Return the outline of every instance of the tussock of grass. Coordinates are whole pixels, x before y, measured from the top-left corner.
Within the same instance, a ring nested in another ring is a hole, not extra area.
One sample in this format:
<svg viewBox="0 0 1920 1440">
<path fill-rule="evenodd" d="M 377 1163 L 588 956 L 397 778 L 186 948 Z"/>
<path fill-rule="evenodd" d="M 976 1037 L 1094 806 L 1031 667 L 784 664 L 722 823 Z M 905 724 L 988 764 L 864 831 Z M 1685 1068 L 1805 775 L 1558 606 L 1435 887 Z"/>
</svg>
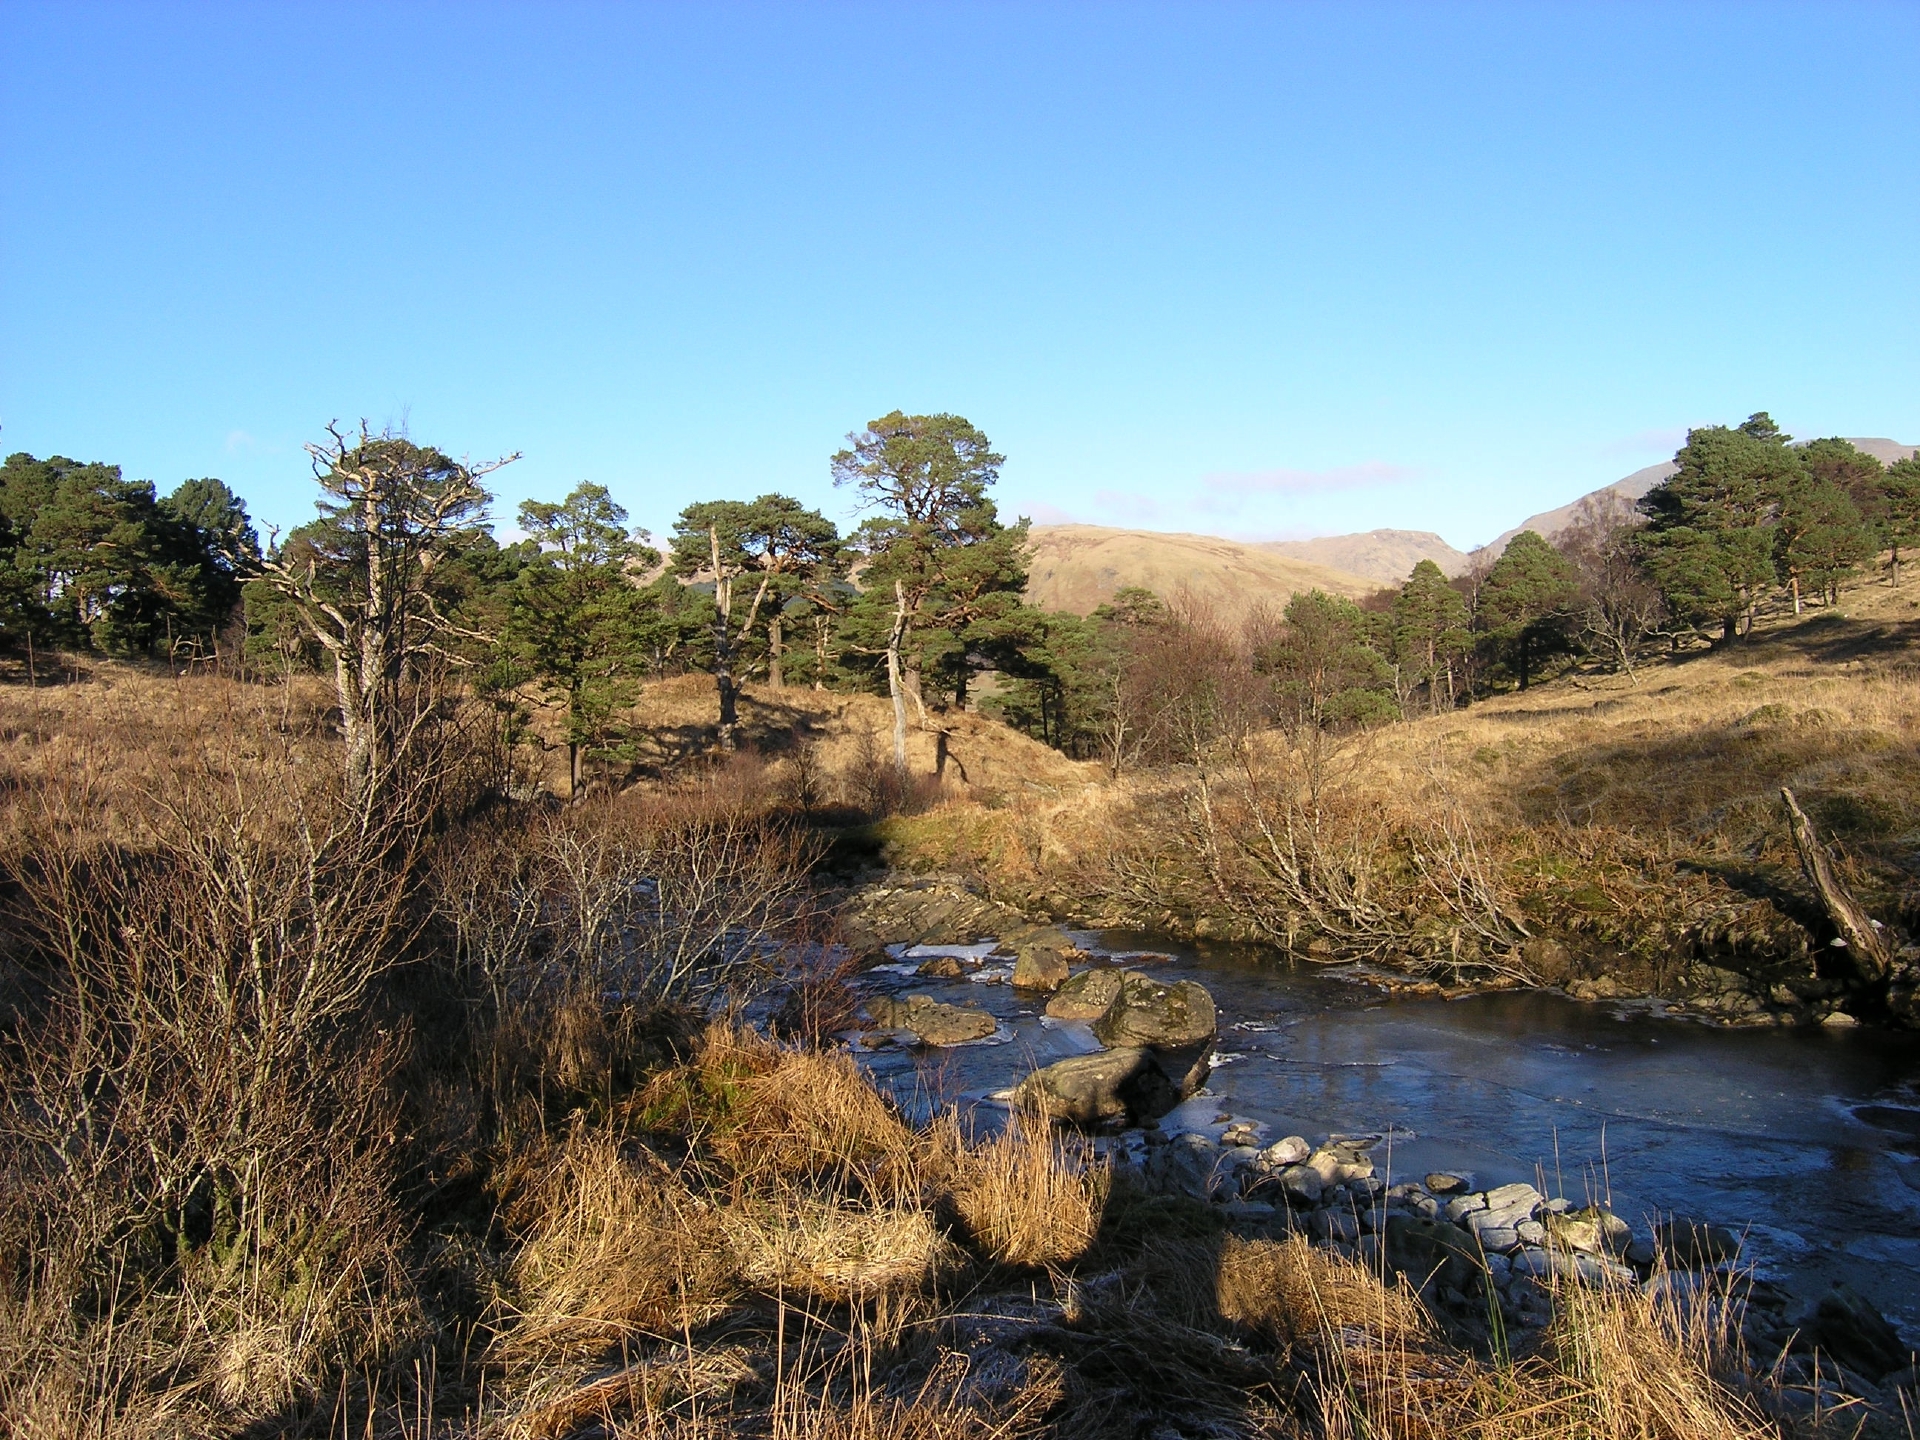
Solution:
<svg viewBox="0 0 1920 1440">
<path fill-rule="evenodd" d="M 1372 1271 L 1310 1244 L 1304 1237 L 1294 1236 L 1278 1241 L 1228 1238 L 1220 1253 L 1216 1278 L 1216 1300 L 1221 1316 L 1254 1332 L 1293 1345 L 1354 1330 L 1398 1345 L 1430 1334 L 1432 1327 L 1415 1297 L 1405 1288 L 1383 1286 Z"/>
<path fill-rule="evenodd" d="M 755 1206 L 732 1206 L 725 1214 L 729 1242 L 745 1280 L 762 1291 L 837 1304 L 861 1301 L 891 1292 L 916 1289 L 929 1281 L 951 1248 L 927 1209 L 911 1204 L 863 1205 L 789 1193 Z"/>
<path fill-rule="evenodd" d="M 589 1358 L 639 1338 L 667 1339 L 712 1319 L 739 1290 L 738 1274 L 725 1224 L 713 1206 L 694 1194 L 660 1162 L 627 1153 L 609 1136 L 584 1133 L 566 1142 L 508 1211 L 507 1221 L 523 1220 L 526 1227 L 512 1263 L 494 1358 L 511 1370 L 531 1370 L 571 1358 Z"/>
<path fill-rule="evenodd" d="M 1106 1172 L 1089 1164 L 1084 1154 L 1071 1148 L 1043 1119 L 1018 1114 L 994 1141 L 958 1154 L 950 1181 L 958 1211 L 974 1243 L 995 1262 L 1012 1266 L 1049 1267 L 1078 1259 L 1092 1245 L 1099 1228 L 1106 1191 Z"/>
</svg>

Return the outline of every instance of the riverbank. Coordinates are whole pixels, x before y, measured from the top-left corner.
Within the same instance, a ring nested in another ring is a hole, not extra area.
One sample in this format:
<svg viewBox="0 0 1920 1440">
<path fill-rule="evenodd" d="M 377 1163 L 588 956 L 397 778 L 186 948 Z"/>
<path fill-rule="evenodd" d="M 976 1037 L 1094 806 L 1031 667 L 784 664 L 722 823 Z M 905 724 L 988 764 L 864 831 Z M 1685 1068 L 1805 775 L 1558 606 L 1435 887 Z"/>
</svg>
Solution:
<svg viewBox="0 0 1920 1440">
<path fill-rule="evenodd" d="M 881 1027 L 858 1036 L 863 1062 L 909 1111 L 951 1105 L 985 1119 L 1038 1098 L 1096 1125 L 1095 1149 L 1130 1186 L 1202 1205 L 1217 1223 L 1244 1237 L 1300 1239 L 1384 1277 L 1409 1276 L 1425 1308 L 1484 1348 L 1549 1325 L 1566 1285 L 1641 1287 L 1647 1294 L 1734 1288 L 1742 1353 L 1787 1389 L 1768 1403 L 1804 1409 L 1814 1404 L 1816 1360 L 1834 1391 L 1898 1412 L 1907 1345 L 1876 1313 L 1876 1302 L 1908 1309 L 1920 1275 L 1920 1208 L 1902 1182 L 1909 1142 L 1888 1134 L 1875 1211 L 1829 1187 L 1826 1143 L 1890 1120 L 1869 1070 L 1824 1076 L 1801 1056 L 1776 1055 L 1774 1081 L 1809 1084 L 1817 1093 L 1757 1109 L 1739 1100 L 1769 1082 L 1757 1045 L 1793 1044 L 1788 1036 L 1695 1029 L 1700 1070 L 1624 1012 L 1588 1039 L 1543 1024 L 1548 996 L 1369 1003 L 1308 971 L 1291 982 L 1270 968 L 1210 964 L 1141 936 L 1111 940 L 1075 931 L 1071 976 L 1051 992 L 1013 985 L 1015 971 L 1058 940 L 1042 928 L 1004 942 L 894 944 L 863 983 Z M 1083 1004 L 1093 990 L 1150 1013 L 1163 995 L 1200 981 L 1220 998 L 1217 1041 L 1186 1095 L 1137 1088 L 1111 1110 L 1083 1102 L 1088 1082 L 1112 1094 L 1141 1064 L 1113 1044 L 1161 1037 Z M 1868 1062 L 1874 1036 L 1865 1031 L 1827 1042 Z M 1516 1004 L 1537 1012 L 1521 1031 L 1485 1009 Z M 1142 994 L 1081 983 L 1138 974 Z M 1859 1193 L 1869 1166 L 1856 1150 L 1847 1189 Z M 1449 1059 L 1435 1050 L 1443 1032 L 1468 1051 Z M 970 1033 L 946 1025 L 958 1013 L 983 1019 Z M 1863 1110 L 1863 1121 L 1841 1125 L 1843 1102 Z M 1534 1088 L 1562 1081 L 1565 1101 Z M 1920 1119 L 1912 1093 L 1897 1114 Z M 930 910 L 940 903 L 925 889 L 911 892 Z"/>
<path fill-rule="evenodd" d="M 1920 1022 L 1920 954 L 1911 937 L 1920 918 L 1920 686 L 1911 663 L 1912 622 L 1844 621 L 1828 615 L 1764 630 L 1751 642 L 1645 670 L 1638 678 L 1576 677 L 1463 709 L 1348 737 L 1257 735 L 1203 766 L 1068 785 L 1040 782 L 962 798 L 882 822 L 846 841 L 904 877 L 955 876 L 980 896 L 1059 923 L 1268 944 L 1311 963 L 1356 964 L 1446 990 L 1537 984 L 1586 998 L 1646 997 L 1717 1023 L 1756 1025 Z M 1799 795 L 1847 884 L 1891 940 L 1891 974 L 1863 980 L 1804 876 L 1779 797 L 1783 786 Z"/>
</svg>

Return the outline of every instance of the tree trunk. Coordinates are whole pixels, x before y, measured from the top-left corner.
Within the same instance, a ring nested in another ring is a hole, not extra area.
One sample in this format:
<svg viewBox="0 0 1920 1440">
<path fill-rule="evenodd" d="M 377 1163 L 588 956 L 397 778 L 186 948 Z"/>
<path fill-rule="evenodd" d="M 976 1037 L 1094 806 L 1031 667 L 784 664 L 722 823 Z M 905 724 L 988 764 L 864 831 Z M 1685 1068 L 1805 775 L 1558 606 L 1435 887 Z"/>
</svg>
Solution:
<svg viewBox="0 0 1920 1440">
<path fill-rule="evenodd" d="M 775 689 L 784 688 L 782 665 L 783 633 L 783 624 L 781 615 L 776 611 L 769 619 L 768 635 L 769 643 L 769 685 Z"/>
<path fill-rule="evenodd" d="M 1796 618 L 1802 614 L 1802 599 L 1798 572 L 1791 574 L 1790 581 L 1790 587 L 1793 598 L 1794 612 Z"/>
<path fill-rule="evenodd" d="M 824 614 L 815 616 L 815 652 L 816 666 L 812 689 L 823 692 L 826 688 L 825 678 L 828 659 L 828 639 L 830 631 L 830 623 Z"/>
<path fill-rule="evenodd" d="M 901 659 L 901 647 L 908 620 L 908 610 L 902 582 L 895 580 L 896 613 L 889 637 L 887 652 L 888 683 L 894 714 L 893 738 L 895 766 L 903 776 L 907 770 L 906 729 L 906 714 Z"/>
<path fill-rule="evenodd" d="M 1792 835 L 1804 872 L 1838 933 L 1852 968 L 1860 980 L 1871 983 L 1884 979 L 1891 967 L 1891 956 L 1874 923 L 1834 873 L 1825 847 L 1821 844 L 1810 821 L 1798 805 L 1791 790 L 1783 787 L 1780 793 L 1788 815 Z"/>
<path fill-rule="evenodd" d="M 905 692 L 913 701 L 917 715 L 922 726 L 928 726 L 929 721 L 923 694 L 921 670 L 916 666 L 905 664 L 903 659 L 903 678 Z"/>
<path fill-rule="evenodd" d="M 1529 681 L 1530 638 L 1524 629 L 1520 638 L 1520 691 L 1528 690 Z"/>
<path fill-rule="evenodd" d="M 731 599 L 731 577 L 726 574 L 720 552 L 716 527 L 709 527 L 711 564 L 715 578 L 715 618 L 713 629 L 715 648 L 714 670 L 719 704 L 719 745 L 729 751 L 736 749 L 737 707 L 736 683 L 732 672 L 733 650 L 730 623 Z"/>
<path fill-rule="evenodd" d="M 581 781 L 581 747 L 577 741 L 570 741 L 568 745 L 569 800 L 578 799 Z"/>
</svg>

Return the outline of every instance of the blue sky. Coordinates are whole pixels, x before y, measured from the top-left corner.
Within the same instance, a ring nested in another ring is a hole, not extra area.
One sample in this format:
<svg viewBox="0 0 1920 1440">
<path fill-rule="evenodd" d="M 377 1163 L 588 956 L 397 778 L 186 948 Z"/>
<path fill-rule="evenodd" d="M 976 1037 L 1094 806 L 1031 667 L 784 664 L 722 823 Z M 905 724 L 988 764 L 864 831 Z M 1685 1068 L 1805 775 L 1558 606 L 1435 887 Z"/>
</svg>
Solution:
<svg viewBox="0 0 1920 1440">
<path fill-rule="evenodd" d="M 1686 427 L 1768 409 L 1794 434 L 1920 435 L 1920 5 L 583 5 L 0 5 L 0 448 L 108 460 L 161 485 L 218 474 L 281 526 L 312 513 L 302 445 L 334 418 L 395 422 L 457 454 L 526 453 L 496 479 L 501 509 L 597 480 L 656 532 L 690 499 L 786 490 L 847 516 L 826 460 L 847 431 L 895 407 L 965 413 L 1004 450 L 1003 509 L 1050 518 L 1273 538 L 1393 526 L 1435 530 L 1462 547 L 1670 453 Z"/>
</svg>

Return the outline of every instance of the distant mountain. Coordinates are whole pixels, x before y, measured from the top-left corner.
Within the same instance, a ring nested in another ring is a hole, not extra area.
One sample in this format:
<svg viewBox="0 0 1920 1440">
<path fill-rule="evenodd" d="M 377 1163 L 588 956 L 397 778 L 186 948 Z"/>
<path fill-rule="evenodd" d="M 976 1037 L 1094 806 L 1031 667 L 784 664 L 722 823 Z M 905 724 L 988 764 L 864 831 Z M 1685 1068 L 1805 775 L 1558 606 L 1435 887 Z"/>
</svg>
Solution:
<svg viewBox="0 0 1920 1440">
<path fill-rule="evenodd" d="M 1630 500 L 1637 500 L 1676 471 L 1677 467 L 1673 461 L 1666 461 L 1640 470 L 1612 484 L 1557 508 L 1530 517 L 1498 537 L 1489 547 L 1496 555 L 1504 551 L 1507 542 L 1522 531 L 1532 530 L 1550 540 L 1571 523 L 1574 511 L 1584 500 L 1610 490 Z M 1915 454 L 1916 447 L 1877 437 L 1848 437 L 1850 444 L 1888 464 Z"/>
<path fill-rule="evenodd" d="M 1141 586 L 1168 597 L 1184 586 L 1195 595 L 1213 601 L 1227 618 L 1239 619 L 1259 601 L 1281 606 L 1295 593 L 1313 588 L 1360 599 L 1384 586 L 1402 584 L 1420 559 L 1432 559 L 1449 577 L 1463 572 L 1472 559 L 1432 532 L 1386 529 L 1298 541 L 1242 542 L 1212 537 L 1065 524 L 1033 527 L 1028 600 L 1044 608 L 1087 614 L 1124 586 Z M 1566 528 L 1582 500 L 1610 491 L 1635 501 L 1676 471 L 1668 460 L 1643 469 L 1559 507 L 1530 516 L 1484 548 L 1495 557 L 1518 532 L 1532 530 L 1550 540 Z M 1850 443 L 1888 464 L 1916 454 L 1916 447 L 1877 437 L 1857 437 Z"/>
<path fill-rule="evenodd" d="M 1850 442 L 1859 450 L 1873 455 L 1885 464 L 1890 464 L 1913 456 L 1920 447 L 1905 445 L 1883 437 L 1851 438 Z"/>
<path fill-rule="evenodd" d="M 1282 607 L 1293 594 L 1314 588 L 1358 599 L 1381 588 L 1375 579 L 1279 554 L 1265 546 L 1197 535 L 1124 530 L 1076 524 L 1034 526 L 1031 532 L 1028 601 L 1042 608 L 1088 614 L 1124 586 L 1141 586 L 1167 598 L 1184 589 L 1196 598 L 1212 603 L 1226 620 L 1239 621 L 1259 602 Z"/>
<path fill-rule="evenodd" d="M 1508 542 L 1516 535 L 1527 530 L 1532 530 L 1550 541 L 1569 525 L 1577 508 L 1587 499 L 1610 492 L 1618 494 L 1629 500 L 1637 500 L 1677 471 L 1677 465 L 1672 461 L 1666 461 L 1642 469 L 1620 480 L 1559 507 L 1531 516 L 1495 539 L 1488 548 L 1496 555 L 1503 552 Z"/>
<path fill-rule="evenodd" d="M 1401 586 L 1421 560 L 1433 560 L 1448 577 L 1463 572 L 1469 558 L 1435 533 L 1392 529 L 1376 529 L 1365 533 L 1292 541 L 1264 542 L 1261 548 L 1370 579 L 1381 585 Z"/>
</svg>

